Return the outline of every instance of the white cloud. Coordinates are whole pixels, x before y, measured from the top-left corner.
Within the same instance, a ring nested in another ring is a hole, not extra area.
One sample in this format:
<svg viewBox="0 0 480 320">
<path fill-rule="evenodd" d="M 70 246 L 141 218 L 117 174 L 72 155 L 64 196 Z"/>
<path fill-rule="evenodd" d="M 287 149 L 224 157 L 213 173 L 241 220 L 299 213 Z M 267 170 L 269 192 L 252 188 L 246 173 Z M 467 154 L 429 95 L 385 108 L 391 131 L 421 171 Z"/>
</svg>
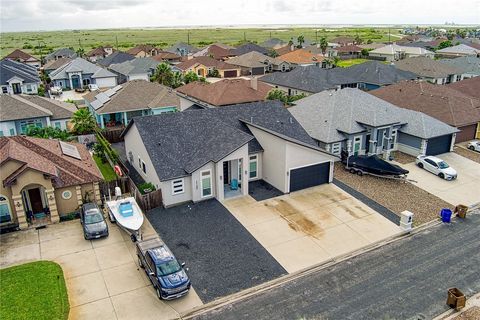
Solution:
<svg viewBox="0 0 480 320">
<path fill-rule="evenodd" d="M 8 31 L 110 28 L 170 26 L 272 24 L 441 24 L 447 21 L 459 24 L 480 24 L 480 0 L 463 0 L 461 4 L 448 0 L 409 0 L 397 1 L 371 0 L 367 1 L 349 0 L 340 1 L 324 0 L 196 0 L 182 0 L 173 2 L 169 0 L 1 0 L 1 31 Z"/>
</svg>

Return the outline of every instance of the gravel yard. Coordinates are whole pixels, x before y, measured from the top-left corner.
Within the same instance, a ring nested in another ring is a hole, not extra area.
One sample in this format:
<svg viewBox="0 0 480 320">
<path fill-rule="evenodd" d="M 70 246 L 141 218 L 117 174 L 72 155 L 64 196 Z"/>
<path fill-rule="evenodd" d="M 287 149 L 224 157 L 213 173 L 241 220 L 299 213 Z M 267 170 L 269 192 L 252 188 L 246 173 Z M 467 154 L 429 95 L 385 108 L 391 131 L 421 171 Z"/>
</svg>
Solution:
<svg viewBox="0 0 480 320">
<path fill-rule="evenodd" d="M 395 161 L 399 163 L 404 164 L 410 163 L 415 161 L 416 158 L 415 157 L 404 153 L 399 151 L 395 151 L 391 153 Z"/>
<path fill-rule="evenodd" d="M 476 320 L 480 319 L 480 307 L 475 306 L 467 310 L 456 317 L 451 320 Z"/>
<path fill-rule="evenodd" d="M 478 163 L 480 163 L 480 153 L 478 152 L 467 149 L 465 147 L 461 146 L 455 146 L 454 151 L 456 153 L 462 156 Z"/>
<path fill-rule="evenodd" d="M 419 225 L 438 218 L 439 213 L 442 208 L 449 208 L 453 210 L 452 206 L 446 202 L 411 183 L 406 183 L 394 180 L 380 178 L 369 176 L 360 176 L 347 172 L 341 163 L 337 162 L 335 165 L 335 178 L 353 188 L 397 214 L 405 210 L 411 211 L 415 214 L 414 219 L 414 224 Z"/>
</svg>

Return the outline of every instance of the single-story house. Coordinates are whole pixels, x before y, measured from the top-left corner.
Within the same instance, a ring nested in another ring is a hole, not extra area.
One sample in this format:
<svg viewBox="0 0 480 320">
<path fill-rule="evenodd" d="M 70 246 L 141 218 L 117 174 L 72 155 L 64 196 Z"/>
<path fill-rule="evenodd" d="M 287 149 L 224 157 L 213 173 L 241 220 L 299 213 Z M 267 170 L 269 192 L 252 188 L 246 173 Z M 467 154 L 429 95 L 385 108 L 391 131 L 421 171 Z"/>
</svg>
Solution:
<svg viewBox="0 0 480 320">
<path fill-rule="evenodd" d="M 261 46 L 268 49 L 278 49 L 283 47 L 287 45 L 288 43 L 280 39 L 276 38 L 270 38 L 259 44 Z"/>
<path fill-rule="evenodd" d="M 181 56 L 174 53 L 169 52 L 165 51 L 159 51 L 156 56 L 150 57 L 153 59 L 160 62 L 177 63 L 181 62 L 182 58 Z"/>
<path fill-rule="evenodd" d="M 132 55 L 125 52 L 119 51 L 114 51 L 113 53 L 98 61 L 97 60 L 97 64 L 103 67 L 108 67 L 113 64 L 118 64 L 135 59 L 136 58 Z"/>
<path fill-rule="evenodd" d="M 458 45 L 441 49 L 436 51 L 435 54 L 437 57 L 448 58 L 452 58 L 465 56 L 469 56 L 480 57 L 480 49 L 475 48 L 465 44 L 458 44 Z"/>
<path fill-rule="evenodd" d="M 330 92 L 320 92 L 295 102 L 295 106 L 288 109 L 291 113 L 317 143 L 320 148 L 336 155 L 346 154 L 350 155 L 377 154 L 388 158 L 391 152 L 397 150 L 415 156 L 420 155 L 435 155 L 451 151 L 455 142 L 455 135 L 459 130 L 423 113 L 401 108 L 361 90 L 350 88 Z"/>
<path fill-rule="evenodd" d="M 217 60 L 225 60 L 236 55 L 231 52 L 235 48 L 221 44 L 212 44 L 201 50 L 193 54 L 193 57 L 208 56 L 213 58 Z"/>
<path fill-rule="evenodd" d="M 0 109 L 0 136 L 12 136 L 25 134 L 29 126 L 44 127 L 55 127 L 63 130 L 70 129 L 69 124 L 74 112 L 77 110 L 76 106 L 73 104 L 34 95 L 0 95 L 1 108 Z"/>
<path fill-rule="evenodd" d="M 72 61 L 72 59 L 66 57 L 62 57 L 55 60 L 50 60 L 42 67 L 41 68 L 46 75 L 48 75 L 53 71 Z"/>
<path fill-rule="evenodd" d="M 32 66 L 36 68 L 39 68 L 41 64 L 40 60 L 25 52 L 21 50 L 17 49 L 15 49 L 15 50 L 3 58 L 4 59 L 8 59 L 16 61 L 27 64 L 27 65 Z"/>
<path fill-rule="evenodd" d="M 444 59 L 440 60 L 440 62 L 455 68 L 462 72 L 461 76 L 461 80 L 479 76 L 480 76 L 480 58 L 472 56 L 463 56 L 465 57 L 460 57 L 452 59 Z"/>
<path fill-rule="evenodd" d="M 133 80 L 104 91 L 97 91 L 91 92 L 84 96 L 85 103 L 101 128 L 114 129 L 121 128 L 127 125 L 133 117 L 155 114 L 173 112 L 177 111 L 180 105 L 178 97 L 172 89 L 159 84 L 142 80 Z"/>
<path fill-rule="evenodd" d="M 341 46 L 334 49 L 332 49 L 336 51 L 336 56 L 341 56 L 345 57 L 358 58 L 361 54 L 361 52 L 363 49 L 356 45 L 343 45 L 345 46 Z"/>
<path fill-rule="evenodd" d="M 126 53 L 138 58 L 142 57 L 146 57 L 155 56 L 158 52 L 160 50 L 150 45 L 144 44 L 140 44 L 142 45 L 137 45 L 137 46 L 126 51 Z"/>
<path fill-rule="evenodd" d="M 322 68 L 327 68 L 328 65 L 325 60 L 324 56 L 320 54 L 316 54 L 304 49 L 299 49 L 294 51 L 291 51 L 278 57 L 278 59 L 288 62 L 292 66 L 318 66 Z"/>
<path fill-rule="evenodd" d="M 21 136 L 13 137 L 0 137 L 0 174 L 2 182 L 0 186 L 0 227 L 6 227 L 17 226 L 21 229 L 59 222 L 60 216 L 70 214 L 77 211 L 84 201 L 93 201 L 101 203 L 99 188 L 99 182 L 103 180 L 102 176 L 86 147 L 77 143 L 68 143 L 51 139 L 45 139 Z"/>
<path fill-rule="evenodd" d="M 293 95 L 304 94 L 308 95 L 326 90 L 335 90 L 347 87 L 354 88 L 358 88 L 366 91 L 393 84 L 399 81 L 415 79 L 418 77 L 416 74 L 398 69 L 394 66 L 385 64 L 377 61 L 371 61 L 345 68 L 322 69 L 315 66 L 298 67 L 287 73 L 274 73 L 263 76 L 258 80 L 272 85 L 284 91 L 289 95 Z"/>
<path fill-rule="evenodd" d="M 279 71 L 284 72 L 290 70 L 290 63 L 282 60 L 278 58 L 274 58 L 267 56 L 255 51 L 251 51 L 251 52 L 226 60 L 227 63 L 241 67 L 241 75 L 263 75 L 267 72 Z"/>
<path fill-rule="evenodd" d="M 440 84 L 446 84 L 457 81 L 461 80 L 462 74 L 462 70 L 453 66 L 448 65 L 439 61 L 440 60 L 434 60 L 427 57 L 413 57 L 394 62 L 398 69 L 411 72 L 417 74 L 420 79 L 426 80 L 433 83 Z"/>
<path fill-rule="evenodd" d="M 266 48 L 253 43 L 246 43 L 242 45 L 241 45 L 231 51 L 234 56 L 239 56 L 249 52 L 255 51 L 265 55 L 268 55 L 268 49 Z"/>
<path fill-rule="evenodd" d="M 168 207 L 191 201 L 195 202 L 215 198 L 221 201 L 235 196 L 248 195 L 249 181 L 262 179 L 282 192 L 286 193 L 322 184 L 331 182 L 333 177 L 333 161 L 335 157 L 319 149 L 301 126 L 278 101 L 270 101 L 213 108 L 135 118 L 124 131 L 126 157 L 144 179 L 162 191 L 163 206 Z"/>
<path fill-rule="evenodd" d="M 473 78 L 467 79 L 453 83 L 449 84 L 447 87 L 461 92 L 467 95 L 480 99 L 480 77 L 475 77 Z"/>
<path fill-rule="evenodd" d="M 406 58 L 415 57 L 427 57 L 433 59 L 434 57 L 434 53 L 423 48 L 415 47 L 400 46 L 395 44 L 389 44 L 379 48 L 373 50 L 369 52 L 369 56 L 374 57 L 383 58 L 387 61 L 398 61 Z"/>
<path fill-rule="evenodd" d="M 37 94 L 41 82 L 36 67 L 30 66 L 26 64 L 12 60 L 6 59 L 0 61 L 0 82 L 1 90 L 0 94 Z"/>
<path fill-rule="evenodd" d="M 422 81 L 404 81 L 393 85 L 375 90 L 370 91 L 371 94 L 402 108 L 421 112 L 459 129 L 461 131 L 456 134 L 455 142 L 464 142 L 474 139 L 476 135 L 477 129 L 480 125 L 480 100 L 444 86 L 436 85 Z"/>
<path fill-rule="evenodd" d="M 183 111 L 193 106 L 206 108 L 217 107 L 236 104 L 262 101 L 266 100 L 268 93 L 273 87 L 264 83 L 258 82 L 255 77 L 250 80 L 242 79 L 226 79 L 212 83 L 192 82 L 176 89 L 180 98 L 180 110 Z"/>
<path fill-rule="evenodd" d="M 222 61 L 216 60 L 210 57 L 206 56 L 199 57 L 193 58 L 175 65 L 175 68 L 179 70 L 183 73 L 193 72 L 202 77 L 209 77 L 213 70 L 217 70 L 221 78 L 228 78 L 237 77 L 240 75 L 241 69 L 239 66 L 235 66 Z"/>
<path fill-rule="evenodd" d="M 66 58 L 75 59 L 77 56 L 76 52 L 73 50 L 69 48 L 60 48 L 62 49 L 58 49 L 49 54 L 47 54 L 44 58 L 45 62 L 50 62 L 48 61 L 56 60 L 60 58 Z"/>
<path fill-rule="evenodd" d="M 179 42 L 164 50 L 165 51 L 173 53 L 178 55 L 184 57 L 191 55 L 201 50 L 189 44 L 183 42 Z"/>
<path fill-rule="evenodd" d="M 103 59 L 109 55 L 105 49 L 101 46 L 98 47 L 93 49 L 85 54 L 88 60 L 95 63 L 96 62 Z"/>
<path fill-rule="evenodd" d="M 128 81 L 139 79 L 150 81 L 150 77 L 154 74 L 157 66 L 161 63 L 149 57 L 144 58 L 136 58 L 117 64 L 111 64 L 108 68 L 109 70 L 118 75 L 118 84 L 124 83 Z"/>
<path fill-rule="evenodd" d="M 90 84 L 95 84 L 100 88 L 113 87 L 117 85 L 117 75 L 109 71 L 82 58 L 75 58 L 75 59 L 53 71 L 49 74 L 54 86 L 58 86 L 64 88 L 75 89 L 84 87 Z"/>
<path fill-rule="evenodd" d="M 340 46 L 355 45 L 356 43 L 355 38 L 346 36 L 340 36 L 330 40 L 330 42 L 338 44 Z"/>
</svg>

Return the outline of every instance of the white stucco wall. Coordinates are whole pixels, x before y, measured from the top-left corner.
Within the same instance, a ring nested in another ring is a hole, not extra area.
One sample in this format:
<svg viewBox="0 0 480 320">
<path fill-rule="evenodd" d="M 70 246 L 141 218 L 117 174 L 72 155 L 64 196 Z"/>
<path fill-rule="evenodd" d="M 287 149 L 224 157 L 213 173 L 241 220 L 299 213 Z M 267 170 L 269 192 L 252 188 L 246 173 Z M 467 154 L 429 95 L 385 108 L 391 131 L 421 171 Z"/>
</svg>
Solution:
<svg viewBox="0 0 480 320">
<path fill-rule="evenodd" d="M 182 97 L 180 97 L 180 111 L 183 111 L 193 105 L 194 103 L 191 101 Z"/>
<path fill-rule="evenodd" d="M 163 203 L 165 207 L 169 207 L 186 202 L 193 200 L 192 189 L 192 180 L 191 176 L 187 176 L 182 178 L 177 178 L 180 179 L 184 179 L 184 192 L 179 194 L 173 194 L 172 181 L 177 180 L 178 179 L 169 180 L 162 182 L 161 183 L 162 195 Z"/>
<path fill-rule="evenodd" d="M 138 79 L 143 80 L 150 81 L 150 77 L 149 77 L 148 73 L 144 73 L 142 74 L 135 74 L 129 75 L 127 81 L 136 80 Z"/>
<path fill-rule="evenodd" d="M 0 122 L 0 131 L 2 131 L 2 135 L 5 136 L 11 136 L 10 130 L 13 129 L 15 135 L 17 134 L 16 130 L 15 121 L 6 121 L 4 122 Z"/>
<path fill-rule="evenodd" d="M 242 159 L 243 164 L 243 174 L 242 181 L 248 181 L 248 143 L 243 146 L 230 154 L 215 164 L 216 178 L 216 184 L 218 185 L 217 190 L 217 199 L 221 202 L 224 198 L 223 170 L 223 162 L 238 159 Z M 241 188 L 243 196 L 248 194 L 248 183 L 242 183 L 242 188 Z"/>
<path fill-rule="evenodd" d="M 196 202 L 199 201 L 205 200 L 216 197 L 217 193 L 217 184 L 215 164 L 213 162 L 209 162 L 194 172 L 192 174 L 191 181 L 192 197 L 192 201 Z M 211 183 L 212 195 L 208 197 L 202 197 L 201 178 L 200 171 L 211 170 Z"/>
<path fill-rule="evenodd" d="M 97 84 L 99 88 L 115 87 L 117 85 L 117 81 L 116 77 L 108 77 L 104 78 L 96 78 L 95 80 L 95 84 Z"/>
</svg>

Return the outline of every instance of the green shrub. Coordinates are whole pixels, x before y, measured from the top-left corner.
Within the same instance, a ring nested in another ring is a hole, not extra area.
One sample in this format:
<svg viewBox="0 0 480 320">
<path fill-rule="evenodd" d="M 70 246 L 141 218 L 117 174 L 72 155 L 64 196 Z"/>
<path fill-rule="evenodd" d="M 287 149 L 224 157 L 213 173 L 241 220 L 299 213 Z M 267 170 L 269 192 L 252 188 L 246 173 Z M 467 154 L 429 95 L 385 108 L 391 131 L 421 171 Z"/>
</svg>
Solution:
<svg viewBox="0 0 480 320">
<path fill-rule="evenodd" d="M 156 189 L 154 185 L 152 183 L 148 182 L 149 183 L 144 183 L 139 185 L 138 188 L 141 193 L 144 194 L 146 193 L 145 189 L 149 189 L 148 193 L 149 192 L 157 190 Z"/>
</svg>

